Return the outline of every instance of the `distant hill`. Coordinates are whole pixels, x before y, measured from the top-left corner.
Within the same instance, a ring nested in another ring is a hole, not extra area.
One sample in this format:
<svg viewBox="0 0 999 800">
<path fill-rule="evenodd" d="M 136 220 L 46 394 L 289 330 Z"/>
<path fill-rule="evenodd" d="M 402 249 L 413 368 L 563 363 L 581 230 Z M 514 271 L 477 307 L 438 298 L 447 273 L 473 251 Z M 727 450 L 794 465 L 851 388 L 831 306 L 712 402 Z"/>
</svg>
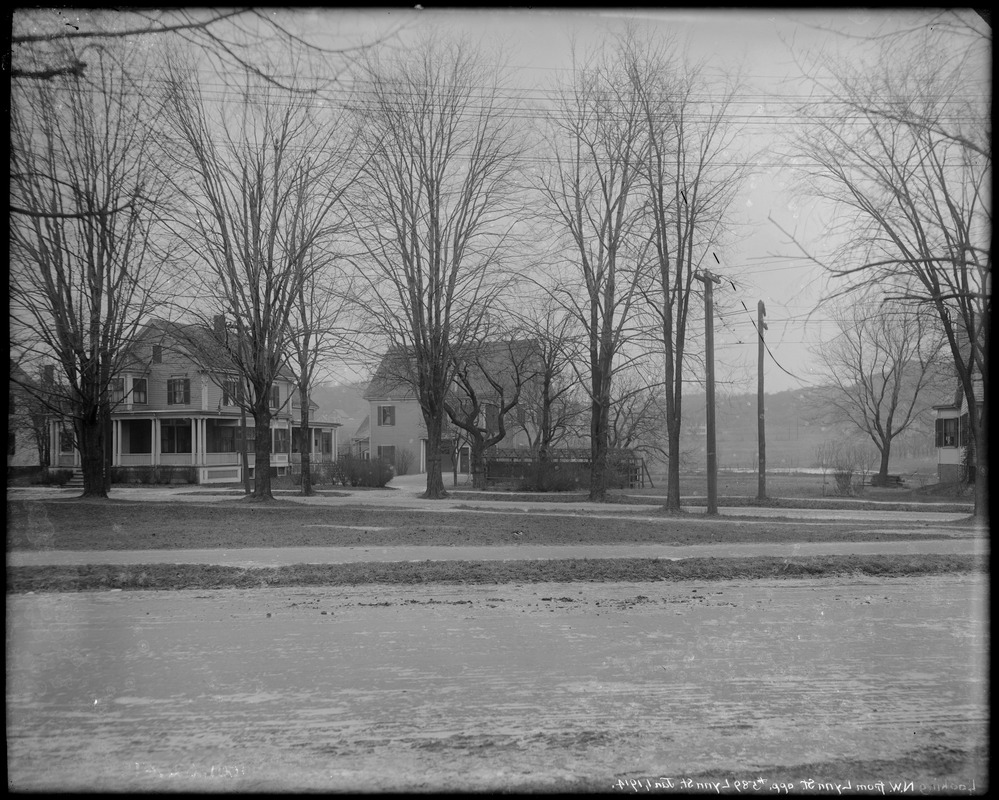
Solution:
<svg viewBox="0 0 999 800">
<path fill-rule="evenodd" d="M 815 464 L 817 448 L 826 441 L 855 441 L 869 443 L 855 426 L 848 424 L 824 425 L 818 421 L 822 389 L 810 388 L 791 390 L 766 395 L 764 400 L 765 438 L 768 468 L 807 468 Z M 722 468 L 755 468 L 758 449 L 757 395 L 752 393 L 733 395 L 716 394 L 715 422 L 718 465 Z M 695 468 L 705 463 L 705 394 L 701 393 L 684 395 L 682 448 L 689 456 L 690 466 Z M 932 424 L 929 420 L 929 426 L 913 430 L 893 445 L 893 461 L 907 459 L 926 460 L 935 458 Z"/>
<path fill-rule="evenodd" d="M 362 395 L 367 385 L 367 381 L 353 384 L 326 384 L 314 387 L 311 394 L 312 401 L 317 404 L 319 413 L 325 416 L 339 418 L 343 427 L 339 430 L 342 444 L 354 434 L 368 413 L 368 403 L 364 400 Z"/>
</svg>

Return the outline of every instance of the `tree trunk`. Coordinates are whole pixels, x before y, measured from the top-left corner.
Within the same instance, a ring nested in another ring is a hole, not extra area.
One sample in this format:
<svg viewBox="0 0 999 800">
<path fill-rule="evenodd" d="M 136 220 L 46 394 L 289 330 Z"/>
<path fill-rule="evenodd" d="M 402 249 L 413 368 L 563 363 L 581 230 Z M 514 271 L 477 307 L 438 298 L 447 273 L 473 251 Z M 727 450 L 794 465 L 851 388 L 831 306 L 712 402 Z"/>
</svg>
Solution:
<svg viewBox="0 0 999 800">
<path fill-rule="evenodd" d="M 885 443 L 880 450 L 880 462 L 879 469 L 876 480 L 878 486 L 887 486 L 888 480 L 887 480 L 889 468 L 890 454 L 890 443 Z"/>
<path fill-rule="evenodd" d="M 471 454 L 472 486 L 474 489 L 485 490 L 487 487 L 485 461 L 485 453 L 486 449 L 483 442 L 472 439 L 471 444 Z"/>
<path fill-rule="evenodd" d="M 79 448 L 84 485 L 82 497 L 101 498 L 107 499 L 108 495 L 105 484 L 104 429 L 99 416 L 95 413 L 82 420 L 77 422 Z"/>
<path fill-rule="evenodd" d="M 270 428 L 271 414 L 265 397 L 263 408 L 255 408 L 253 413 L 256 432 L 255 440 L 254 491 L 252 497 L 257 500 L 273 500 L 270 469 L 271 443 L 271 432 Z"/>
<path fill-rule="evenodd" d="M 426 490 L 421 497 L 425 499 L 442 499 L 448 495 L 443 485 L 441 447 L 442 421 L 425 413 L 424 417 L 427 430 L 427 479 Z"/>
<path fill-rule="evenodd" d="M 680 426 L 678 420 L 668 421 L 667 427 L 668 453 L 667 478 L 667 489 L 666 502 L 664 506 L 664 511 L 673 513 L 681 511 L 680 498 Z"/>
<path fill-rule="evenodd" d="M 312 486 L 311 471 L 311 437 L 309 429 L 309 399 L 307 390 L 303 385 L 300 389 L 301 414 L 300 441 L 301 476 L 302 475 L 301 496 L 310 496 L 315 494 Z"/>
<path fill-rule="evenodd" d="M 595 502 L 602 502 L 606 501 L 607 481 L 608 418 L 609 414 L 608 404 L 596 399 L 592 404 L 591 431 L 591 459 L 589 500 Z"/>
<path fill-rule="evenodd" d="M 240 410 L 241 428 L 241 459 L 244 494 L 248 496 L 251 494 L 251 490 L 249 474 L 248 447 L 247 435 L 246 412 L 242 405 Z"/>
</svg>

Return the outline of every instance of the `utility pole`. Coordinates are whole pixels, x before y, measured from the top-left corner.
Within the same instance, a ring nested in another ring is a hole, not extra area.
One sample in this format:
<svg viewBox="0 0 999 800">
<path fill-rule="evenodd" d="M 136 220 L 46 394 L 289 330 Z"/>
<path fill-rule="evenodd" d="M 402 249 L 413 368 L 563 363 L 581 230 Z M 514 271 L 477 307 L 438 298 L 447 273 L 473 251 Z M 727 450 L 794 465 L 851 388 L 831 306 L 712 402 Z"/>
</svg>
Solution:
<svg viewBox="0 0 999 800">
<path fill-rule="evenodd" d="M 759 338 L 758 349 L 758 449 L 759 455 L 758 462 L 759 475 L 758 484 L 758 500 L 766 500 L 766 456 L 765 433 L 764 386 L 764 351 L 765 347 L 763 331 L 769 329 L 763 320 L 766 315 L 764 301 L 758 300 L 758 334 Z"/>
<path fill-rule="evenodd" d="M 694 277 L 705 284 L 705 350 L 706 372 L 706 429 L 707 491 L 707 515 L 717 515 L 717 469 L 715 427 L 714 367 L 713 348 L 713 284 L 720 283 L 720 278 L 705 270 L 697 270 Z"/>
</svg>

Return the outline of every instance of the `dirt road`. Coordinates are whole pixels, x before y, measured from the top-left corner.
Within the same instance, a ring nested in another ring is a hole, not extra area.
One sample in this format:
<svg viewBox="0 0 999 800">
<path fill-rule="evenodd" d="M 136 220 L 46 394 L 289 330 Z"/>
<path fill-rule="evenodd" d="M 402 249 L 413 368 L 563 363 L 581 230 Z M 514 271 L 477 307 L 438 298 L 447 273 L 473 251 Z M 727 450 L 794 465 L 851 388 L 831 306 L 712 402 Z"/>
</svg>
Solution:
<svg viewBox="0 0 999 800">
<path fill-rule="evenodd" d="M 677 781 L 709 771 L 736 780 L 816 780 L 937 782 L 983 788 L 987 764 L 952 758 L 987 743 L 987 575 L 869 581 L 816 581 L 388 587 L 11 595 L 7 598 L 7 719 L 9 787 L 19 790 L 294 790 L 363 791 L 433 789 L 583 788 L 608 791 L 636 780 Z"/>
</svg>

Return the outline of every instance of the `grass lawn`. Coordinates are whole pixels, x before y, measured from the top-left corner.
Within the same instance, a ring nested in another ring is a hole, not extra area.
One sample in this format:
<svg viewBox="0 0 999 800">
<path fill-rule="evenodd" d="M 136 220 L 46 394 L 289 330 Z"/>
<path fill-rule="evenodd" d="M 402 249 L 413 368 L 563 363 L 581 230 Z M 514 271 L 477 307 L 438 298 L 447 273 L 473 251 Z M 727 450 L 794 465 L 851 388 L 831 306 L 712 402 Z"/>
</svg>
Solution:
<svg viewBox="0 0 999 800">
<path fill-rule="evenodd" d="M 654 513 L 599 517 L 574 511 L 514 513 L 472 511 L 426 512 L 376 507 L 325 507 L 280 500 L 267 504 L 230 500 L 208 503 L 98 501 L 67 499 L 8 501 L 7 550 L 201 549 L 258 547 L 531 544 L 542 545 L 662 543 L 680 545 L 757 542 L 777 543 L 941 539 L 940 525 L 921 533 L 917 523 L 900 535 L 877 523 L 752 520 L 691 514 L 668 516 Z M 543 561 L 378 563 L 311 565 L 250 569 L 212 565 L 137 564 L 125 566 L 13 567 L 7 568 L 7 592 L 249 587 L 378 583 L 476 583 L 746 579 L 858 575 L 895 576 L 988 570 L 987 558 L 954 555 L 849 556 L 779 558 L 635 559 L 567 559 Z M 949 525 L 952 536 L 975 536 L 973 527 Z"/>
<path fill-rule="evenodd" d="M 549 544 L 554 545 L 631 543 L 690 545 L 729 542 L 789 542 L 846 541 L 939 538 L 940 523 L 934 523 L 935 532 L 920 533 L 921 524 L 908 524 L 906 533 L 886 532 L 880 523 L 743 519 L 696 514 L 664 515 L 651 506 L 647 512 L 622 512 L 610 504 L 605 516 L 577 512 L 568 507 L 563 513 L 539 510 L 530 513 L 468 510 L 434 512 L 382 507 L 304 505 L 280 499 L 264 504 L 235 499 L 206 503 L 99 501 L 69 499 L 8 501 L 7 549 L 57 549 L 88 550 L 338 546 Z M 971 526 L 951 525 L 954 536 L 975 535 Z"/>
</svg>

